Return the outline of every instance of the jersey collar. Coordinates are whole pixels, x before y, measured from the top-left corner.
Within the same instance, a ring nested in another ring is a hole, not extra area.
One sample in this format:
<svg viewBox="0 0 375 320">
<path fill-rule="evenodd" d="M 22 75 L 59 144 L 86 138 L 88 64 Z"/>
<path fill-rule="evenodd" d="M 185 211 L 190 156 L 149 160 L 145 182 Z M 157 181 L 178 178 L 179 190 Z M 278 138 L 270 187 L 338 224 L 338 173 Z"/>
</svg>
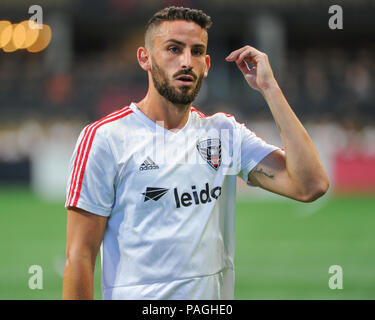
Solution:
<svg viewBox="0 0 375 320">
<path fill-rule="evenodd" d="M 190 125 L 191 119 L 191 111 L 189 111 L 189 116 L 187 121 L 183 128 L 176 132 L 174 132 L 165 128 L 161 125 L 156 122 L 155 122 L 145 115 L 137 106 L 134 102 L 132 102 L 129 107 L 140 119 L 140 120 L 154 131 L 158 130 L 158 131 L 162 130 L 165 134 L 175 136 L 173 135 L 178 135 L 187 130 L 187 129 Z"/>
</svg>

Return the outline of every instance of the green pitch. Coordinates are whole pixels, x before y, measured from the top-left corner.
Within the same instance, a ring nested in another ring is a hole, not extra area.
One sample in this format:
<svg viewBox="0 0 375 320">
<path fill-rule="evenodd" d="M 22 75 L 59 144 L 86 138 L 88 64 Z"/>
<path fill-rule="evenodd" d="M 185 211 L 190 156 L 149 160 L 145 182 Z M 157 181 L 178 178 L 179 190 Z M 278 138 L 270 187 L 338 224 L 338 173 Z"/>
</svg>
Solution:
<svg viewBox="0 0 375 320">
<path fill-rule="evenodd" d="M 349 196 L 337 197 L 329 196 L 315 203 L 305 204 L 287 200 L 255 201 L 239 201 L 237 207 L 237 217 L 236 256 L 235 260 L 236 276 L 235 299 L 375 299 L 375 196 Z M 63 203 L 49 203 L 39 200 L 27 187 L 2 187 L 0 189 L 0 299 L 61 299 L 62 277 L 64 262 L 66 216 Z M 340 265 L 343 271 L 343 289 L 330 290 L 328 283 L 331 276 L 328 271 L 331 265 Z M 29 279 L 34 275 L 27 272 L 32 265 L 40 265 L 43 271 L 43 289 L 29 289 Z M 98 258 L 95 278 L 96 284 L 95 298 L 100 300 L 100 267 Z"/>
</svg>

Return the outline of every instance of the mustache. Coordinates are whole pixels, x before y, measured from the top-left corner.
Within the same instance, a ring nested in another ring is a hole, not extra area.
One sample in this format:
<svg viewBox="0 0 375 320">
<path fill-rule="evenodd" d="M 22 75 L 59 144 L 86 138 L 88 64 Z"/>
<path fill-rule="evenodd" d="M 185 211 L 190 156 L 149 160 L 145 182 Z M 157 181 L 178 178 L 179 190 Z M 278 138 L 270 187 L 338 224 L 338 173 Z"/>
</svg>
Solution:
<svg viewBox="0 0 375 320">
<path fill-rule="evenodd" d="M 188 75 L 192 76 L 195 81 L 197 79 L 197 75 L 193 72 L 191 68 L 189 69 L 184 69 L 178 72 L 174 75 L 174 78 L 178 78 L 176 77 L 183 75 Z"/>
</svg>

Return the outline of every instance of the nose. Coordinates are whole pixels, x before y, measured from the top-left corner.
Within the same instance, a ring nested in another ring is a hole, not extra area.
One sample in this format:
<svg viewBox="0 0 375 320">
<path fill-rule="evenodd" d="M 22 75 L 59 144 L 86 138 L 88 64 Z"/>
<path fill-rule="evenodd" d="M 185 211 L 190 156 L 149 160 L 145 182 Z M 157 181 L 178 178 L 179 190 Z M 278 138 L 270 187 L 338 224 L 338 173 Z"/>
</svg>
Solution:
<svg viewBox="0 0 375 320">
<path fill-rule="evenodd" d="M 184 50 L 184 52 L 181 56 L 181 68 L 186 69 L 192 68 L 192 63 L 191 54 L 190 50 Z"/>
</svg>

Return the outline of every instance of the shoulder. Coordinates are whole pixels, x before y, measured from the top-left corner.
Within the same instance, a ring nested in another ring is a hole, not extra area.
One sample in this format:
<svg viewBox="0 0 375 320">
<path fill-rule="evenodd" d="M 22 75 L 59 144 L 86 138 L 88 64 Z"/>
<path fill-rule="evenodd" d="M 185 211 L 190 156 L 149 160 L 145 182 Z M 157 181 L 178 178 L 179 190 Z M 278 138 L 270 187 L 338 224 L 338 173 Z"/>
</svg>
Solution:
<svg viewBox="0 0 375 320">
<path fill-rule="evenodd" d="M 126 106 L 121 109 L 117 110 L 98 120 L 91 124 L 90 126 L 94 129 L 98 130 L 98 131 L 103 133 L 105 132 L 112 131 L 118 127 L 116 126 L 122 125 L 130 119 L 129 115 L 133 114 L 135 112 L 127 106 Z"/>
<path fill-rule="evenodd" d="M 115 111 L 96 121 L 89 124 L 82 130 L 81 135 L 83 137 L 94 139 L 92 138 L 102 136 L 104 137 L 107 136 L 116 131 L 117 127 L 124 124 L 124 120 L 134 112 L 127 106 L 122 108 Z"/>
<path fill-rule="evenodd" d="M 217 112 L 211 115 L 207 115 L 202 112 L 203 111 L 198 110 L 198 108 L 193 106 L 192 105 L 190 111 L 194 114 L 195 114 L 200 118 L 208 119 L 211 118 L 219 118 L 217 117 L 226 118 L 234 118 L 234 116 L 230 114 L 223 112 Z"/>
<path fill-rule="evenodd" d="M 96 153 L 100 153 L 104 151 L 109 150 L 109 146 L 111 143 L 111 141 L 118 142 L 120 138 L 121 133 L 119 128 L 125 128 L 128 126 L 123 123 L 126 118 L 134 112 L 130 108 L 126 106 L 116 111 L 111 113 L 104 117 L 98 120 L 87 125 L 82 129 L 77 141 L 75 149 L 77 153 L 81 155 L 81 156 Z"/>
<path fill-rule="evenodd" d="M 233 127 L 237 127 L 242 124 L 236 121 L 236 119 L 234 115 L 223 112 L 217 112 L 211 115 L 207 115 L 202 112 L 195 107 L 191 106 L 191 113 L 195 115 L 202 123 L 211 123 L 216 126 L 219 125 L 223 125 L 227 126 L 229 125 Z"/>
</svg>

